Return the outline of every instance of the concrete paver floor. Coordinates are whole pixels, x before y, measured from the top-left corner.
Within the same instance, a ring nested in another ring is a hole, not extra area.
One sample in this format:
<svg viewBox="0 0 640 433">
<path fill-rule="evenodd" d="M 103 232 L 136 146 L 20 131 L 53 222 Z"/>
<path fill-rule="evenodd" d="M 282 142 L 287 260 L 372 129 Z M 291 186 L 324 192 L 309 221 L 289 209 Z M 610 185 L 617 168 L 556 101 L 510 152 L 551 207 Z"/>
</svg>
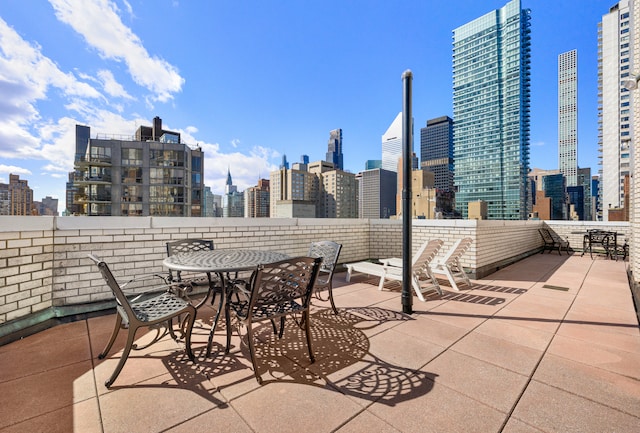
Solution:
<svg viewBox="0 0 640 433">
<path fill-rule="evenodd" d="M 0 432 L 353 432 L 640 432 L 640 332 L 626 274 L 626 263 L 575 255 L 536 254 L 473 283 L 473 289 L 455 292 L 443 282 L 444 296 L 423 303 L 414 298 L 413 315 L 401 314 L 400 285 L 390 286 L 380 292 L 365 275 L 346 283 L 344 272 L 334 275 L 334 296 L 341 313 L 336 317 L 324 302 L 314 301 L 312 320 L 314 363 L 310 364 L 302 331 L 289 321 L 280 341 L 267 325 L 258 329 L 257 357 L 263 385 L 256 382 L 247 349 L 235 332 L 230 354 L 224 355 L 224 325 L 217 329 L 212 357 L 203 358 L 213 308 L 200 309 L 192 343 L 200 362 L 192 364 L 185 355 L 182 346 L 167 337 L 146 349 L 133 352 L 110 390 L 103 385 L 117 363 L 124 341 L 124 331 L 105 361 L 96 359 L 111 333 L 114 318 L 111 314 L 58 326 L 0 347 Z M 140 345 L 154 336 L 151 332 L 138 334 Z"/>
</svg>

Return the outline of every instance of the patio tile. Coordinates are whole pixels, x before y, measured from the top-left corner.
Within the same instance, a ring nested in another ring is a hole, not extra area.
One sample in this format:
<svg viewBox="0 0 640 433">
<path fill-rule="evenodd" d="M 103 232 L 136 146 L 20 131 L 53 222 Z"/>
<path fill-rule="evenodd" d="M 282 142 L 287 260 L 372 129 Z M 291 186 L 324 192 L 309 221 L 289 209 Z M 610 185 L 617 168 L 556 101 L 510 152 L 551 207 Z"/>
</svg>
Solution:
<svg viewBox="0 0 640 433">
<path fill-rule="evenodd" d="M 46 413 L 42 414 L 5 428 L 0 428 L 1 433 L 15 433 L 36 432 L 59 433 L 77 432 L 88 433 L 103 433 L 102 422 L 99 411 L 97 398 L 93 398 Z"/>
<path fill-rule="evenodd" d="M 279 432 L 331 432 L 360 412 L 361 407 L 339 392 L 332 388 L 325 385 L 308 384 L 302 386 L 289 383 L 276 381 L 263 386 L 252 392 L 239 397 L 230 403 L 254 431 Z"/>
<path fill-rule="evenodd" d="M 171 374 L 159 378 L 129 386 L 115 387 L 111 392 L 100 396 L 100 406 L 105 432 L 124 432 L 148 431 L 152 432 L 163 431 L 220 406 L 225 407 L 226 403 L 204 376 L 200 378 L 192 378 L 188 381 L 182 380 L 177 381 Z"/>
<path fill-rule="evenodd" d="M 622 375 L 611 373 L 605 370 L 589 366 L 552 355 L 548 355 L 542 360 L 532 379 L 586 398 L 614 408 L 640 419 L 640 381 Z"/>
<path fill-rule="evenodd" d="M 87 326 L 85 321 L 70 322 L 72 323 L 61 324 L 37 333 L 0 347 L 0 354 L 9 351 L 22 351 L 39 347 L 54 342 L 59 345 L 61 341 L 71 340 L 83 337 L 87 338 L 88 333 Z"/>
<path fill-rule="evenodd" d="M 610 326 L 602 323 L 594 322 L 587 318 L 583 320 L 570 320 L 563 322 L 556 334 L 567 337 L 601 345 L 634 353 L 640 353 L 640 334 L 637 327 L 630 324 L 627 326 Z"/>
<path fill-rule="evenodd" d="M 392 329 L 382 333 L 371 337 L 371 347 L 368 352 L 377 358 L 400 368 L 416 370 L 423 366 L 443 352 L 446 348 L 423 340 L 419 340 L 411 336 Z"/>
<path fill-rule="evenodd" d="M 638 332 L 638 320 L 635 312 L 629 309 L 623 310 L 616 309 L 596 304 L 586 304 L 577 302 L 566 316 L 566 321 L 588 325 L 593 325 L 592 327 L 606 330 L 612 333 L 623 333 L 637 337 L 640 336 Z"/>
<path fill-rule="evenodd" d="M 90 360 L 89 340 L 85 331 L 85 335 L 80 335 L 70 338 L 58 339 L 59 336 L 65 334 L 52 335 L 52 339 L 43 340 L 39 345 L 27 344 L 18 344 L 11 350 L 6 350 L 0 353 L 0 383 L 41 372 L 55 369 L 64 366 Z"/>
<path fill-rule="evenodd" d="M 432 343 L 442 347 L 449 347 L 460 339 L 470 331 L 451 324 L 431 319 L 427 317 L 429 313 L 420 312 L 413 315 L 414 319 L 404 322 L 393 328 L 395 331 L 404 333 L 414 338 Z"/>
<path fill-rule="evenodd" d="M 449 350 L 425 366 L 420 370 L 437 375 L 437 382 L 498 410 L 507 414 L 511 409 L 513 404 L 526 385 L 528 377 L 475 358 L 453 351 Z"/>
<path fill-rule="evenodd" d="M 618 349 L 592 343 L 587 344 L 583 341 L 570 338 L 560 335 L 556 335 L 549 348 L 548 353 L 578 362 L 584 364 L 600 368 L 611 372 L 628 376 L 636 379 L 640 379 L 640 354 L 631 352 L 626 352 Z"/>
<path fill-rule="evenodd" d="M 219 406 L 207 411 L 200 415 L 187 419 L 177 425 L 166 430 L 167 433 L 203 433 L 222 432 L 245 433 L 252 433 L 253 431 L 244 420 L 234 409 L 229 406 L 221 407 Z"/>
<path fill-rule="evenodd" d="M 513 343 L 525 346 L 535 350 L 545 351 L 553 337 L 553 333 L 543 331 L 520 325 L 516 323 L 500 320 L 492 320 L 484 322 L 473 331 L 485 335 L 503 339 Z"/>
<path fill-rule="evenodd" d="M 511 417 L 507 422 L 505 426 L 501 431 L 501 433 L 545 433 L 545 432 L 527 424 L 515 418 Z"/>
<path fill-rule="evenodd" d="M 0 428 L 8 426 L 27 420 L 67 407 L 71 407 L 75 403 L 96 397 L 96 388 L 92 373 L 92 367 L 90 361 L 83 361 L 38 373 L 17 379 L 0 383 L 0 406 L 4 415 L 0 418 Z"/>
<path fill-rule="evenodd" d="M 522 375 L 529 376 L 535 368 L 543 354 L 541 350 L 535 350 L 519 344 L 508 341 L 503 339 L 485 335 L 474 331 L 467 335 L 451 347 L 452 350 L 495 365 Z"/>
<path fill-rule="evenodd" d="M 338 433 L 360 433 L 365 432 L 388 433 L 401 433 L 401 432 L 381 419 L 366 411 L 364 411 L 355 418 L 349 421 L 347 424 L 335 431 Z"/>
<path fill-rule="evenodd" d="M 381 403 L 375 403 L 370 406 L 367 411 L 382 419 L 403 433 L 424 433 L 461 432 L 470 433 L 475 432 L 479 433 L 498 432 L 506 416 L 507 415 L 480 402 L 451 389 L 441 384 L 440 380 L 436 377 L 436 381 L 430 392 L 418 398 L 408 398 L 404 401 L 395 405 L 388 405 Z"/>
<path fill-rule="evenodd" d="M 634 433 L 638 431 L 639 419 L 614 409 L 554 387 L 543 384 L 536 381 L 532 381 L 513 412 L 512 417 L 525 423 L 536 427 L 545 432 L 566 432 L 599 433 L 613 430 L 617 433 Z"/>
</svg>

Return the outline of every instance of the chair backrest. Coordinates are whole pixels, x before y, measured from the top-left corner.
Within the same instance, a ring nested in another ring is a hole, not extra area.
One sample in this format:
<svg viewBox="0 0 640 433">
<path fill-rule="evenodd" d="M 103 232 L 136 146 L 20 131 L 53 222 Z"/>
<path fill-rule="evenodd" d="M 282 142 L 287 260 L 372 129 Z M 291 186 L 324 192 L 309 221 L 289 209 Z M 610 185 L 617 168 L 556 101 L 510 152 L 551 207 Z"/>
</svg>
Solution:
<svg viewBox="0 0 640 433">
<path fill-rule="evenodd" d="M 543 227 L 544 228 L 539 228 L 538 230 L 545 243 L 546 244 L 555 243 L 554 239 L 549 230 Z"/>
<path fill-rule="evenodd" d="M 426 271 L 426 276 L 430 276 L 430 263 L 436 256 L 444 243 L 441 239 L 432 239 L 424 242 L 413 258 L 412 271 L 420 278 Z"/>
<path fill-rule="evenodd" d="M 472 238 L 466 237 L 467 238 L 458 239 L 448 251 L 444 257 L 442 262 L 447 265 L 449 264 L 456 263 L 459 259 L 467 250 L 471 245 L 473 241 Z"/>
<path fill-rule="evenodd" d="M 92 254 L 88 254 L 89 258 L 96 264 L 103 278 L 115 297 L 117 304 L 117 311 L 122 317 L 125 324 L 129 324 L 129 318 L 134 318 L 136 317 L 130 304 L 128 299 L 117 281 L 113 275 L 108 265 L 103 260 Z"/>
<path fill-rule="evenodd" d="M 214 250 L 214 245 L 212 240 L 196 239 L 184 239 L 170 242 L 166 243 L 167 255 L 169 256 L 180 253 L 187 252 L 191 252 L 207 250 Z"/>
<path fill-rule="evenodd" d="M 212 240 L 196 239 L 184 239 L 182 240 L 172 241 L 166 243 L 167 256 L 171 256 L 180 253 L 201 251 L 214 249 L 214 244 Z M 181 272 L 177 270 L 177 278 L 179 282 L 181 279 Z M 171 270 L 169 270 L 169 275 L 173 281 L 173 274 Z"/>
<path fill-rule="evenodd" d="M 269 264 L 259 265 L 253 281 L 249 306 L 249 312 L 259 311 L 261 317 L 265 318 L 278 316 L 286 312 L 293 301 L 298 301 L 305 308 L 309 307 L 311 294 L 322 258 L 302 257 L 296 257 Z"/>
<path fill-rule="evenodd" d="M 309 257 L 315 258 L 319 257 L 323 259 L 319 271 L 326 275 L 327 281 L 331 279 L 333 273 L 337 263 L 342 246 L 342 245 L 333 241 L 317 241 L 311 243 L 308 254 Z"/>
</svg>

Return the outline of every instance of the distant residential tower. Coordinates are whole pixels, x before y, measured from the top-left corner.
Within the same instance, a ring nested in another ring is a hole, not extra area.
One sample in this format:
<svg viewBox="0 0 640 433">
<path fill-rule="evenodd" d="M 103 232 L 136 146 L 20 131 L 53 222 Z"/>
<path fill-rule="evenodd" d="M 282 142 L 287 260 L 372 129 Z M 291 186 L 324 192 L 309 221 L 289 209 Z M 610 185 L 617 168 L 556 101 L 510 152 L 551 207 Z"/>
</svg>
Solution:
<svg viewBox="0 0 640 433">
<path fill-rule="evenodd" d="M 503 7 L 486 14 L 458 28 L 453 31 L 453 93 L 454 129 L 454 158 L 456 193 L 456 206 L 463 218 L 467 218 L 469 203 L 481 201 L 487 202 L 487 218 L 492 219 L 515 220 L 528 218 L 528 186 L 530 122 L 530 10 L 521 8 L 521 0 L 512 0 Z"/>
</svg>

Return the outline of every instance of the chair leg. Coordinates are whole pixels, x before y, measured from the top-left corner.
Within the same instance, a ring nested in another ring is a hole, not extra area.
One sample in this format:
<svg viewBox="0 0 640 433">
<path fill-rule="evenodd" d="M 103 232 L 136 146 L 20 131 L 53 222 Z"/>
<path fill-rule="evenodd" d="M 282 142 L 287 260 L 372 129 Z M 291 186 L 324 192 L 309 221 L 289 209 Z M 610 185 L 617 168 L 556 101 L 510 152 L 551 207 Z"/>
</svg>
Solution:
<svg viewBox="0 0 640 433">
<path fill-rule="evenodd" d="M 332 284 L 330 280 L 328 288 L 329 292 L 329 298 L 332 309 L 335 315 L 338 315 L 339 313 L 334 302 Z"/>
<path fill-rule="evenodd" d="M 228 354 L 230 349 L 231 337 L 231 333 L 230 308 L 228 303 L 225 303 L 225 310 L 224 308 L 225 314 L 226 336 L 226 342 L 225 353 Z"/>
<path fill-rule="evenodd" d="M 195 363 L 195 358 L 192 350 L 191 343 L 191 336 L 193 327 L 195 322 L 196 314 L 194 308 L 193 312 L 189 313 L 186 320 L 188 320 L 185 331 L 185 346 L 186 352 L 190 360 Z"/>
<path fill-rule="evenodd" d="M 307 310 L 303 312 L 303 317 L 305 324 L 305 330 L 309 356 L 311 363 L 315 362 L 315 358 L 312 349 L 311 337 L 310 328 L 310 319 L 308 310 Z"/>
<path fill-rule="evenodd" d="M 116 312 L 116 320 L 114 329 L 112 334 L 107 344 L 102 352 L 98 355 L 98 359 L 102 359 L 107 356 L 108 353 L 111 349 L 119 332 L 120 328 L 122 324 L 122 318 L 119 313 Z"/>
<path fill-rule="evenodd" d="M 281 339 L 283 335 L 285 322 L 285 317 L 283 316 L 281 316 L 280 321 L 280 329 L 278 333 L 278 338 Z M 303 318 L 304 320 L 304 315 Z"/>
<path fill-rule="evenodd" d="M 225 304 L 224 301 L 224 291 L 221 291 L 220 296 L 220 300 L 212 326 L 209 334 L 206 352 L 206 357 L 209 357 L 211 350 L 213 337 L 218 323 L 221 312 Z M 212 298 L 212 305 L 215 301 L 216 294 L 213 291 Z"/>
<path fill-rule="evenodd" d="M 127 341 L 123 351 L 122 355 L 114 371 L 109 379 L 105 382 L 105 386 L 108 388 L 111 386 L 120 373 L 126 361 L 133 346 L 135 339 L 135 334 L 138 328 L 134 328 L 130 325 L 128 332 Z"/>
<path fill-rule="evenodd" d="M 425 299 L 422 293 L 421 288 L 418 281 L 417 281 L 415 277 L 412 277 L 412 286 L 417 296 L 420 301 L 425 302 Z"/>
<path fill-rule="evenodd" d="M 259 384 L 262 384 L 262 379 L 258 372 L 257 365 L 256 355 L 255 350 L 253 336 L 253 332 L 251 323 L 247 323 L 247 335 L 249 352 L 253 367 L 255 377 Z"/>
<path fill-rule="evenodd" d="M 444 271 L 452 287 L 455 291 L 459 291 L 459 289 L 456 282 L 454 277 L 451 271 L 448 267 L 445 266 Z"/>
</svg>

